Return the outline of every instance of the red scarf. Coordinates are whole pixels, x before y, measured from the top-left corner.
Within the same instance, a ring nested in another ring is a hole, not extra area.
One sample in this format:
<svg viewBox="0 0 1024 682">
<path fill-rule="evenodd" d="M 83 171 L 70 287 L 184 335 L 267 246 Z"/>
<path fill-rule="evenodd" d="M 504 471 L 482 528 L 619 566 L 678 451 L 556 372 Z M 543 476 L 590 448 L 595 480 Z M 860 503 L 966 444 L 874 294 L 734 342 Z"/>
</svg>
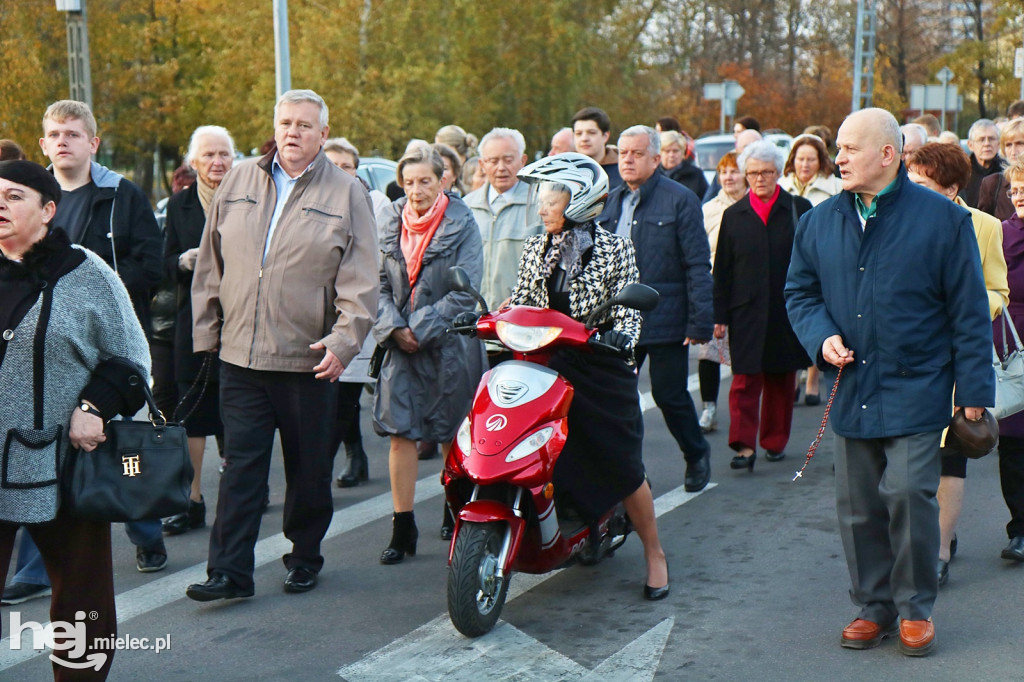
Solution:
<svg viewBox="0 0 1024 682">
<path fill-rule="evenodd" d="M 405 204 L 402 214 L 402 228 L 400 240 L 401 251 L 406 262 L 409 279 L 410 287 L 414 286 L 421 268 L 423 255 L 441 222 L 449 203 L 449 199 L 442 190 L 427 212 L 421 216 L 416 213 L 410 201 Z"/>
<path fill-rule="evenodd" d="M 750 204 L 756 213 L 766 225 L 772 208 L 780 195 L 781 188 L 777 185 L 774 193 L 771 198 L 766 201 L 761 199 L 751 191 L 748 195 L 750 199 Z"/>
</svg>

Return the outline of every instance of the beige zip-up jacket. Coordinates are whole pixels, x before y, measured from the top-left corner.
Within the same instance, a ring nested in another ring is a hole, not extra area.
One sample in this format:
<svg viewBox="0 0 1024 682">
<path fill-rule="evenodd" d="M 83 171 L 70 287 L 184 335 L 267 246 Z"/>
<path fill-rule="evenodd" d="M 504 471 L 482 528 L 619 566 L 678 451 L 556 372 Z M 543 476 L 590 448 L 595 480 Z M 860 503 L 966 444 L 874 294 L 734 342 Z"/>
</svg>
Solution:
<svg viewBox="0 0 1024 682">
<path fill-rule="evenodd" d="M 324 356 L 324 350 L 312 351 L 308 345 L 322 341 L 346 367 L 359 352 L 375 318 L 379 284 L 376 228 L 369 196 L 359 182 L 329 162 L 322 150 L 295 186 L 280 217 L 265 259 L 263 255 L 277 194 L 271 170 L 274 151 L 258 160 L 236 164 L 219 186 L 207 216 L 192 284 L 194 352 L 220 349 L 220 360 L 240 367 L 268 371 L 311 372 Z"/>
</svg>

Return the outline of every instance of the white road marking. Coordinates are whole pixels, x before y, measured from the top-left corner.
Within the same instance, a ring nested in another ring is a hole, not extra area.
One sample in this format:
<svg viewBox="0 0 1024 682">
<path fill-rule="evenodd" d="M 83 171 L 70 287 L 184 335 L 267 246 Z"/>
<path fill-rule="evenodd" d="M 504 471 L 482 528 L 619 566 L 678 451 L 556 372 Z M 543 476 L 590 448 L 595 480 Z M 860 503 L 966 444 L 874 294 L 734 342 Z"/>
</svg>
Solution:
<svg viewBox="0 0 1024 682">
<path fill-rule="evenodd" d="M 187 585 L 207 580 L 205 562 L 178 571 L 117 595 L 116 606 L 118 624 L 186 597 L 184 592 Z M 325 541 L 390 515 L 393 510 L 391 494 L 387 492 L 335 512 L 330 526 L 325 536 Z M 255 564 L 257 568 L 279 560 L 281 556 L 291 550 L 291 542 L 284 537 L 282 532 L 258 541 L 255 548 Z M 27 635 L 23 635 L 23 647 L 14 651 L 10 647 L 10 636 L 0 640 L 0 670 L 4 670 L 46 652 L 36 651 L 27 646 Z M 417 481 L 415 499 L 417 503 L 435 498 L 443 492 L 438 474 L 432 474 Z"/>
<path fill-rule="evenodd" d="M 492 679 L 524 681 L 537 680 L 586 680 L 592 682 L 607 680 L 649 680 L 653 678 L 674 620 L 667 619 L 590 671 L 503 621 L 499 621 L 494 630 L 480 638 L 469 639 L 457 632 L 446 614 L 442 614 L 414 631 L 338 671 L 338 675 L 350 682 L 382 680 L 382 671 L 387 671 L 385 678 L 420 682 Z M 688 493 L 680 486 L 655 500 L 655 514 L 659 517 L 694 499 L 718 484 L 710 483 L 702 492 Z M 513 574 L 506 602 L 510 602 L 568 568 L 542 574 Z"/>
<path fill-rule="evenodd" d="M 186 585 L 206 580 L 206 563 L 200 563 L 167 575 L 116 596 L 117 620 L 119 624 L 183 598 Z M 324 540 L 328 540 L 392 514 L 391 494 L 387 492 L 335 512 Z M 258 541 L 255 548 L 255 564 L 256 568 L 278 560 L 284 554 L 291 550 L 291 544 L 281 532 Z M 25 646 L 17 650 L 10 649 L 10 636 L 0 639 L 0 672 L 44 653 Z M 415 499 L 417 503 L 433 499 L 443 493 L 438 474 L 432 474 L 417 481 Z M 518 591 L 516 581 L 510 588 L 509 600 L 556 574 L 550 573 L 540 576 L 516 576 L 522 587 Z M 652 395 L 648 392 L 641 395 L 642 407 L 645 411 L 654 407 Z M 692 373 L 687 381 L 691 392 L 697 386 L 698 376 Z M 732 375 L 727 365 L 722 372 L 723 378 Z M 711 482 L 705 490 L 716 486 Z M 530 579 L 539 579 L 530 586 Z"/>
<path fill-rule="evenodd" d="M 653 679 L 675 619 L 665 619 L 603 662 L 592 671 L 501 620 L 486 637 L 468 639 L 456 632 L 445 616 L 440 616 L 356 663 L 338 670 L 338 674 L 350 682 L 374 681 L 383 679 L 422 682 L 474 682 L 485 679 L 546 682 L 550 680 L 600 682 L 614 681 L 631 682 Z"/>
</svg>

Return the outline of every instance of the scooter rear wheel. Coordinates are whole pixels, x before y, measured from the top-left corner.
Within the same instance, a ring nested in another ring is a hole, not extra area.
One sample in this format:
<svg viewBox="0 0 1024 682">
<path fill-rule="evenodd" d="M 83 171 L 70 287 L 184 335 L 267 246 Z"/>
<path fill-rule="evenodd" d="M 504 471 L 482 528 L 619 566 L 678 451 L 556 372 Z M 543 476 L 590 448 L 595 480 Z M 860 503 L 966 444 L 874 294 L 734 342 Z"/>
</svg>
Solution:
<svg viewBox="0 0 1024 682">
<path fill-rule="evenodd" d="M 469 637 L 477 637 L 490 631 L 500 615 L 507 593 L 510 574 L 500 578 L 497 574 L 499 567 L 498 560 L 503 541 L 503 529 L 500 523 L 463 522 L 456 537 L 447 581 L 447 600 L 450 619 L 457 630 Z"/>
</svg>

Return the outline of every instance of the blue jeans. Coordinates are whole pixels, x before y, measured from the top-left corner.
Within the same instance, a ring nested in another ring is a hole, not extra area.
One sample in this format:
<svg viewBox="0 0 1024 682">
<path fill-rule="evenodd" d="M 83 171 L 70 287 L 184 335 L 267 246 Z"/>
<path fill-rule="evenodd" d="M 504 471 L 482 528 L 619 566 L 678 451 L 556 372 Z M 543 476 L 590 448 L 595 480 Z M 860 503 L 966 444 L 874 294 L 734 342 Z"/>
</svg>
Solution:
<svg viewBox="0 0 1024 682">
<path fill-rule="evenodd" d="M 29 533 L 22 530 L 18 551 L 18 558 L 16 566 L 17 571 L 10 583 L 19 583 L 50 586 L 50 582 L 40 553 Z M 163 547 L 162 525 L 160 519 L 124 523 L 126 534 L 134 545 L 145 550 L 151 550 Z"/>
</svg>

